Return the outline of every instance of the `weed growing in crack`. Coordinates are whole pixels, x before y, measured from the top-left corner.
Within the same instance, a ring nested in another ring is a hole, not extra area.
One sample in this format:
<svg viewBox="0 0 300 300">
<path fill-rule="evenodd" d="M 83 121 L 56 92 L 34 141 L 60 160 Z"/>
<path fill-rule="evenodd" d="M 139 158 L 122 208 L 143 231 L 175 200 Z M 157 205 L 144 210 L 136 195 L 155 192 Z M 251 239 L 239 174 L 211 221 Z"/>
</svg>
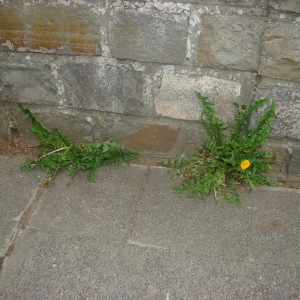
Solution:
<svg viewBox="0 0 300 300">
<path fill-rule="evenodd" d="M 220 119 L 216 115 L 213 103 L 208 101 L 208 98 L 195 91 L 203 106 L 203 111 L 200 121 L 211 139 L 205 142 L 202 149 L 194 156 L 167 161 L 162 162 L 162 164 L 172 168 L 170 172 L 172 178 L 174 179 L 182 175 L 184 176 L 184 181 L 175 187 L 175 192 L 179 195 L 186 193 L 188 197 L 199 197 L 204 199 L 213 191 L 218 206 L 222 199 L 231 204 L 241 205 L 240 197 L 237 191 L 236 184 L 241 183 L 247 183 L 252 188 L 255 186 L 264 184 L 269 185 L 273 185 L 269 178 L 264 174 L 270 168 L 275 159 L 275 154 L 262 150 L 261 147 L 266 140 L 272 128 L 271 123 L 273 117 L 275 117 L 275 102 L 272 101 L 270 107 L 260 118 L 255 128 L 250 125 L 250 119 L 252 114 L 270 101 L 269 99 L 253 100 L 250 106 L 243 105 L 233 102 L 237 109 L 238 113 L 233 124 L 227 125 Z M 225 134 L 225 129 L 230 129 L 230 134 Z"/>
<path fill-rule="evenodd" d="M 73 178 L 79 170 L 88 170 L 88 180 L 91 182 L 96 179 L 96 171 L 99 166 L 104 165 L 115 165 L 119 166 L 124 161 L 128 164 L 134 159 L 138 157 L 139 153 L 129 149 L 124 149 L 117 142 L 110 140 L 99 143 L 73 143 L 66 139 L 57 129 L 49 130 L 37 120 L 30 110 L 19 105 L 20 109 L 24 112 L 25 118 L 30 119 L 32 123 L 32 130 L 38 137 L 41 141 L 40 145 L 42 149 L 40 156 L 35 161 L 27 161 L 20 167 L 24 169 L 32 169 L 36 167 L 46 168 L 48 169 L 46 181 L 45 179 L 43 184 L 50 185 L 54 178 L 57 172 L 63 169 L 67 169 Z"/>
</svg>

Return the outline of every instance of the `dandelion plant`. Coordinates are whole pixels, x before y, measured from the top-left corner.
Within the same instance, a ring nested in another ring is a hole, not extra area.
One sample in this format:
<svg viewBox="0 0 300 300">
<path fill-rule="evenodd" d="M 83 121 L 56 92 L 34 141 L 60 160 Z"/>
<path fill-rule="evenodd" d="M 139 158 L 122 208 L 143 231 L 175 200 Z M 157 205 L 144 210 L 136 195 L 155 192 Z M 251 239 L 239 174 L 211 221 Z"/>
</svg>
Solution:
<svg viewBox="0 0 300 300">
<path fill-rule="evenodd" d="M 255 186 L 264 184 L 269 185 L 273 185 L 269 178 L 266 176 L 265 172 L 270 169 L 275 158 L 274 154 L 263 150 L 262 147 L 272 129 L 271 122 L 273 117 L 275 117 L 275 102 L 271 102 L 270 107 L 260 118 L 256 126 L 252 126 L 250 120 L 253 113 L 256 113 L 259 108 L 264 106 L 270 101 L 269 99 L 253 100 L 250 106 L 233 103 L 237 108 L 237 115 L 233 124 L 226 125 L 223 121 L 216 116 L 213 103 L 208 101 L 208 98 L 196 91 L 195 93 L 203 105 L 203 111 L 200 122 L 211 139 L 203 143 L 203 148 L 194 156 L 163 162 L 164 165 L 172 168 L 170 173 L 173 178 L 183 175 L 185 180 L 175 187 L 175 192 L 180 195 L 186 193 L 188 197 L 198 197 L 205 199 L 212 191 L 218 205 L 219 205 L 222 199 L 231 204 L 241 205 L 240 197 L 237 191 L 237 184 L 244 183 L 248 184 L 252 188 Z"/>
<path fill-rule="evenodd" d="M 47 179 L 43 182 L 48 185 L 52 182 L 57 172 L 63 169 L 67 169 L 72 177 L 80 170 L 88 170 L 88 180 L 93 182 L 96 178 L 96 171 L 99 166 L 104 165 L 120 165 L 123 161 L 129 164 L 131 160 L 139 156 L 139 154 L 133 150 L 128 149 L 124 149 L 117 142 L 110 140 L 104 142 L 94 143 L 73 143 L 66 139 L 57 129 L 49 130 L 36 118 L 30 110 L 19 105 L 20 109 L 24 112 L 26 118 L 31 120 L 32 124 L 32 131 L 37 135 L 41 142 L 42 151 L 39 157 L 33 161 L 26 161 L 21 168 L 30 169 L 37 167 L 48 168 Z"/>
</svg>

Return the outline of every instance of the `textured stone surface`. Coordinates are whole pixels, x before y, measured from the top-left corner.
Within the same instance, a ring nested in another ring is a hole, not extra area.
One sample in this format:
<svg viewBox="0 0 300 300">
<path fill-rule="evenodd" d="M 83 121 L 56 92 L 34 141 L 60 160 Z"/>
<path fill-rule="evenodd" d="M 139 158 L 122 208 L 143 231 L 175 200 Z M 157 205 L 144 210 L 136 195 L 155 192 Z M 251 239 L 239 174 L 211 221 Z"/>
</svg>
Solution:
<svg viewBox="0 0 300 300">
<path fill-rule="evenodd" d="M 259 52 L 259 46 L 260 36 L 263 30 L 262 19 L 254 17 L 250 17 L 245 15 L 227 15 L 204 13 L 206 14 L 201 15 L 201 32 L 198 43 L 197 62 L 204 66 L 211 67 L 230 68 L 246 70 L 257 70 L 258 66 Z"/>
<path fill-rule="evenodd" d="M 25 31 L 23 29 L 23 25 L 22 20 L 20 16 L 20 9 L 12 7 L 0 7 L 0 45 L 5 43 L 11 49 L 22 47 L 24 47 L 25 43 L 24 39 L 25 35 Z"/>
<path fill-rule="evenodd" d="M 135 116 L 129 116 L 117 114 L 105 113 L 107 114 L 102 113 L 98 115 L 90 115 L 94 124 L 94 136 L 95 140 L 102 140 L 112 139 L 117 140 L 124 146 L 141 152 L 146 155 L 154 155 L 154 157 L 163 157 L 174 158 L 178 154 L 177 150 L 181 133 L 181 128 L 184 126 L 182 121 L 162 118 Z"/>
<path fill-rule="evenodd" d="M 1 135 L 0 137 L 0 141 L 9 142 L 13 141 L 17 142 L 20 141 L 24 142 L 28 144 L 37 145 L 40 141 L 32 131 L 31 128 L 31 122 L 25 118 L 23 112 L 21 111 L 16 103 L 0 103 L 0 124 L 1 128 L 0 131 Z"/>
<path fill-rule="evenodd" d="M 269 2 L 269 6 L 277 10 L 289 12 L 300 13 L 300 7 L 299 0 L 287 0 L 283 1 L 279 0 L 270 0 Z"/>
<path fill-rule="evenodd" d="M 173 2 L 187 3 L 202 4 L 213 5 L 211 4 L 220 5 L 237 5 L 242 7 L 245 6 L 253 6 L 257 5 L 258 1 L 259 3 L 263 3 L 266 1 L 247 0 L 173 0 Z M 164 2 L 169 2 L 169 0 L 161 0 Z"/>
<path fill-rule="evenodd" d="M 299 80 L 300 78 L 300 19 L 293 16 L 283 15 L 280 19 L 272 20 L 266 24 L 266 28 L 263 37 L 261 62 L 259 69 L 259 74 L 264 76 L 282 78 L 287 78 Z"/>
<path fill-rule="evenodd" d="M 165 153 L 170 151 L 177 146 L 177 141 L 179 134 L 179 130 L 176 128 L 171 128 L 167 126 L 159 125 L 151 125 L 147 127 L 139 129 L 138 131 L 128 136 L 123 139 L 123 145 L 129 148 L 135 149 L 136 151 L 151 152 L 161 152 Z"/>
<path fill-rule="evenodd" d="M 28 0 L 24 1 L 10 0 L 0 1 L 0 139 L 7 141 L 17 137 L 31 143 L 36 141 L 29 124 L 19 110 L 17 103 L 23 103 L 31 109 L 51 128 L 56 126 L 72 141 L 95 141 L 113 139 L 130 144 L 156 157 L 172 157 L 195 153 L 207 137 L 198 121 L 202 107 L 192 90 L 197 90 L 214 103 L 217 115 L 226 122 L 232 121 L 236 112 L 233 101 L 248 105 L 253 98 L 268 97 L 276 101 L 278 118 L 274 122 L 273 137 L 293 139 L 278 148 L 279 155 L 284 161 L 285 151 L 295 139 L 300 137 L 299 123 L 300 57 L 299 30 L 300 20 L 298 0 L 167 0 L 156 1 L 54 0 Z M 277 180 L 286 181 L 287 173 L 280 173 Z M 159 137 L 154 134 L 159 127 Z M 279 173 L 281 166 L 276 167 Z"/>
<path fill-rule="evenodd" d="M 202 125 L 201 125 L 199 121 L 195 121 L 191 122 L 184 122 L 184 124 L 181 128 L 181 132 L 179 142 L 177 153 L 178 153 L 177 156 L 185 157 L 189 156 L 194 155 L 198 152 L 200 148 L 203 148 L 203 144 L 207 139 L 208 141 L 208 137 Z"/>
<path fill-rule="evenodd" d="M 154 101 L 156 111 L 159 115 L 166 116 L 171 118 L 189 120 L 199 120 L 202 110 L 201 102 L 194 93 L 194 90 L 198 91 L 204 95 L 209 97 L 209 101 L 214 101 L 217 114 L 226 121 L 232 118 L 235 109 L 231 102 L 236 101 L 241 94 L 241 84 L 235 81 L 220 79 L 214 77 L 206 76 L 191 78 L 187 75 L 178 75 L 167 75 L 163 78 L 161 87 Z"/>
<path fill-rule="evenodd" d="M 295 149 L 292 153 L 292 157 L 291 162 L 289 166 L 288 173 L 288 180 L 289 184 L 296 185 L 300 186 L 300 151 L 299 149 Z"/>
<path fill-rule="evenodd" d="M 271 86 L 262 88 L 261 89 L 259 85 L 256 94 L 256 99 L 264 98 L 268 98 L 276 102 L 276 110 L 277 118 L 273 120 L 273 129 L 271 133 L 271 136 L 291 138 L 300 139 L 300 113 L 299 115 L 300 107 L 300 89 L 289 88 L 287 87 Z M 261 112 L 266 110 L 266 106 Z"/>
<path fill-rule="evenodd" d="M 145 61 L 155 62 L 180 64 L 184 62 L 186 51 L 187 34 L 188 22 L 187 17 L 179 15 L 170 15 L 151 12 L 125 11 L 117 10 L 112 13 L 109 23 L 109 43 L 112 55 L 117 58 L 126 58 Z"/>
<path fill-rule="evenodd" d="M 90 63 L 84 63 L 80 64 L 72 63 L 66 63 L 62 68 L 62 77 L 65 88 L 67 105 L 79 108 L 92 109 L 103 111 L 108 111 L 118 113 L 139 113 L 145 110 L 143 99 L 143 80 L 141 72 L 135 71 L 134 69 L 122 66 L 106 65 L 98 65 Z"/>
<path fill-rule="evenodd" d="M 7 102 L 7 101 L 14 102 L 25 103 L 48 104 L 54 104 L 57 102 L 56 95 L 56 83 L 54 78 L 51 73 L 51 66 L 47 63 L 42 63 L 39 65 L 21 63 L 12 65 L 5 63 L 0 68 L 0 101 Z"/>
<path fill-rule="evenodd" d="M 270 144 L 267 142 L 263 147 L 263 149 L 270 152 L 275 154 L 275 161 L 271 166 L 271 170 L 267 170 L 267 174 L 273 183 L 285 183 L 287 182 L 288 174 L 288 166 L 290 162 L 291 156 L 288 150 L 282 147 L 277 146 Z"/>
<path fill-rule="evenodd" d="M 300 261 L 298 260 L 291 263 L 295 258 L 299 257 L 300 252 L 299 249 L 300 236 L 299 221 L 299 214 L 300 204 L 299 197 L 294 198 L 295 191 L 291 189 L 272 188 L 273 197 L 264 197 L 264 201 L 260 201 L 256 195 L 258 193 L 265 193 L 267 188 L 264 186 L 256 189 L 252 194 L 253 203 L 252 204 L 253 212 L 251 220 L 251 242 L 252 244 L 250 257 L 252 261 L 261 262 L 268 264 L 281 264 L 291 267 L 296 266 L 300 267 Z M 299 190 L 295 192 L 300 196 L 300 191 Z"/>
<path fill-rule="evenodd" d="M 196 198 L 179 197 L 171 191 L 174 184 L 170 179 L 166 169 L 131 165 L 117 168 L 108 166 L 98 169 L 96 183 L 86 182 L 86 172 L 79 172 L 73 180 L 65 172 L 57 174 L 54 185 L 45 189 L 38 206 L 16 244 L 10 256 L 2 266 L 0 282 L 0 298 L 5 300 L 24 299 L 36 300 L 45 299 L 214 299 L 298 299 L 300 290 L 299 275 L 299 208 L 299 190 L 267 187 L 256 187 L 252 193 L 242 193 L 243 206 L 239 208 L 227 205 L 216 206 L 211 196 L 206 203 Z M 1 183 L 0 192 L 7 197 L 6 208 L 12 207 L 17 196 L 24 200 L 17 204 L 22 209 L 31 196 L 32 187 L 41 184 L 35 177 L 37 172 L 31 170 L 26 178 L 21 179 L 20 185 L 14 188 L 15 179 L 24 173 L 17 169 L 18 162 L 3 164 L 0 156 L 0 181 L 12 185 L 8 189 Z M 19 209 L 11 209 L 12 215 L 18 214 Z M 0 218 L 1 225 L 5 219 Z"/>
<path fill-rule="evenodd" d="M 23 8 L 8 7 L 0 8 L 0 26 L 2 32 L 0 40 L 0 44 L 6 44 L 12 50 L 21 48 L 47 52 L 72 53 L 101 54 L 101 48 L 99 36 L 99 26 L 96 14 L 90 10 L 85 8 L 79 8 L 69 7 L 66 9 L 60 6 L 51 6 L 47 7 L 42 5 L 36 5 Z"/>
<path fill-rule="evenodd" d="M 0 200 L 1 204 L 0 217 L 0 257 L 2 258 L 6 251 L 8 250 L 11 240 L 18 230 L 18 226 L 21 216 L 30 204 L 36 192 L 39 185 L 43 180 L 45 173 L 39 170 L 29 172 L 20 170 L 20 165 L 26 161 L 26 157 L 20 156 L 14 159 L 4 156 L 0 156 Z"/>
<path fill-rule="evenodd" d="M 90 114 L 89 112 L 77 111 L 70 109 L 59 109 L 52 107 L 42 107 L 39 105 L 23 105 L 28 108 L 29 108 L 40 121 L 50 130 L 56 128 L 69 139 L 74 142 L 84 142 L 93 140 L 93 125 L 89 122 Z M 0 141 L 6 141 L 19 140 L 29 144 L 37 145 L 40 141 L 31 129 L 32 124 L 29 120 L 25 118 L 23 113 L 15 103 L 0 103 Z"/>
<path fill-rule="evenodd" d="M 85 4 L 89 5 L 92 4 L 96 4 L 100 6 L 101 7 L 103 7 L 105 3 L 105 0 L 70 0 L 66 1 L 62 0 L 38 0 L 39 5 L 40 4 L 49 5 L 49 4 L 56 5 L 65 5 L 65 8 L 67 5 L 67 7 L 71 5 L 79 5 L 83 6 Z M 24 4 L 18 0 L 1 0 L 1 2 L 7 5 L 15 5 L 21 6 Z M 37 4 L 37 1 L 35 0 L 26 0 L 26 4 L 29 5 Z"/>
</svg>

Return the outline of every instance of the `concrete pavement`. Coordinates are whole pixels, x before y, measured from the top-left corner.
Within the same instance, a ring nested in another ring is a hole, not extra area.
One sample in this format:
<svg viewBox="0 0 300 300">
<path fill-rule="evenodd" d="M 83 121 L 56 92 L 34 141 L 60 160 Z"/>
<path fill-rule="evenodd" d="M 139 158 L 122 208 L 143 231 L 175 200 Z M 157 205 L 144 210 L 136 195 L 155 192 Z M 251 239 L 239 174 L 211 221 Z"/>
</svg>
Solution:
<svg viewBox="0 0 300 300">
<path fill-rule="evenodd" d="M 86 172 L 79 172 L 73 180 L 66 172 L 59 173 L 52 187 L 45 187 L 41 184 L 46 172 L 40 170 L 20 171 L 19 166 L 26 158 L 0 156 L 0 192 L 1 206 L 0 253 L 2 265 L 0 280 L 0 299 L 204 299 L 300 299 L 300 190 L 264 186 L 256 188 L 252 193 L 242 192 L 242 208 L 224 205 L 216 207 L 212 197 L 206 203 L 198 199 L 179 197 L 172 192 L 173 182 L 169 179 L 166 168 L 135 165 L 99 168 L 96 183 L 88 183 Z"/>
</svg>

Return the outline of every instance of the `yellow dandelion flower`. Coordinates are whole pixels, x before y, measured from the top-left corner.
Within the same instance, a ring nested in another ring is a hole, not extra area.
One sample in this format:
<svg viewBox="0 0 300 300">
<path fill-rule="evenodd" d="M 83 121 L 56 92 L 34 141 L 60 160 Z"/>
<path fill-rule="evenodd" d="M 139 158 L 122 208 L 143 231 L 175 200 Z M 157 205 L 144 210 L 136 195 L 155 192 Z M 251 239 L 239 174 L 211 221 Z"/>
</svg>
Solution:
<svg viewBox="0 0 300 300">
<path fill-rule="evenodd" d="M 250 167 L 251 163 L 249 160 L 243 160 L 240 165 L 241 169 L 244 170 L 245 170 Z"/>
</svg>

